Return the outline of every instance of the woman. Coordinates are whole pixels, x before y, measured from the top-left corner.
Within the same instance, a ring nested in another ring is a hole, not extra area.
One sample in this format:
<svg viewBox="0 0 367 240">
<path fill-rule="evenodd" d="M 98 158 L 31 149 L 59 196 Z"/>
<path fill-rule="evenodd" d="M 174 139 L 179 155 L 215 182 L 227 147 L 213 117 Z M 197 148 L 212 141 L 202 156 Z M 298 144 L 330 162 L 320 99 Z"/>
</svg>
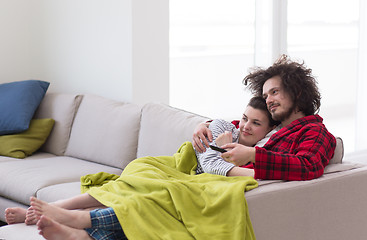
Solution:
<svg viewBox="0 0 367 240">
<path fill-rule="evenodd" d="M 276 126 L 280 123 L 273 120 L 267 108 L 265 100 L 261 97 L 255 97 L 251 98 L 239 123 L 238 130 L 234 124 L 233 124 L 223 120 L 213 120 L 207 129 L 206 124 L 200 124 L 194 132 L 197 132 L 209 130 L 212 135 L 210 145 L 214 145 L 219 147 L 228 143 L 236 143 L 251 147 L 254 146 L 263 146 L 273 133 L 277 130 Z M 227 176 L 254 176 L 254 170 L 237 166 L 227 161 L 231 159 L 224 160 L 219 152 L 207 147 L 204 152 L 202 148 L 196 147 L 196 153 L 198 160 L 198 164 L 197 173 L 204 173 L 202 172 Z M 194 137 L 194 142 L 197 142 Z"/>
</svg>

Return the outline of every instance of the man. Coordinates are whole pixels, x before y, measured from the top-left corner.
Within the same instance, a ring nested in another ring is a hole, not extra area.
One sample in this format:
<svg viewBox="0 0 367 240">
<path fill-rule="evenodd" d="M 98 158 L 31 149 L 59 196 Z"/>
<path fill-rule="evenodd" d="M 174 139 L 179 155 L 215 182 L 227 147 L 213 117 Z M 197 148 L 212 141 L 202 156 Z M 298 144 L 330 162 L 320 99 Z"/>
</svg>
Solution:
<svg viewBox="0 0 367 240">
<path fill-rule="evenodd" d="M 282 128 L 270 138 L 268 142 L 262 147 L 248 147 L 235 143 L 224 144 L 222 147 L 230 151 L 222 154 L 223 159 L 238 166 L 244 165 L 250 162 L 254 163 L 255 179 L 262 179 L 301 180 L 308 180 L 320 177 L 323 173 L 325 167 L 333 156 L 336 145 L 335 137 L 326 129 L 322 122 L 322 118 L 317 113 L 320 107 L 320 101 L 321 97 L 311 70 L 306 68 L 303 63 L 292 62 L 287 56 L 283 55 L 270 67 L 266 69 L 256 68 L 249 75 L 245 77 L 244 82 L 256 96 L 262 96 L 266 101 L 268 109 L 274 120 L 281 122 Z M 204 149 L 200 144 L 207 144 L 207 140 L 202 136 L 208 136 L 210 142 L 211 133 L 201 125 L 195 131 L 193 137 L 193 142 L 196 149 Z"/>
</svg>

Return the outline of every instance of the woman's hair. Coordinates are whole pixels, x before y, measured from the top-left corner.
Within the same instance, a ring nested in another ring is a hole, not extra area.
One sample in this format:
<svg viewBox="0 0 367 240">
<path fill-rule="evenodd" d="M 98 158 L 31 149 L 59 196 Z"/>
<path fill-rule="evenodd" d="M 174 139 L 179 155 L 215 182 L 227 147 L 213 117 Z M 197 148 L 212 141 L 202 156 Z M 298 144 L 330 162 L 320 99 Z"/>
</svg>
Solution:
<svg viewBox="0 0 367 240">
<path fill-rule="evenodd" d="M 269 126 L 272 127 L 280 124 L 280 122 L 273 120 L 271 115 L 267 108 L 267 105 L 265 99 L 262 97 L 256 96 L 251 98 L 247 106 L 249 106 L 255 109 L 261 110 L 265 112 L 269 120 Z"/>
<path fill-rule="evenodd" d="M 298 110 L 304 113 L 306 116 L 315 114 L 319 110 L 320 106 L 321 96 L 318 89 L 316 80 L 312 75 L 312 70 L 307 68 L 304 64 L 304 62 L 298 63 L 290 60 L 287 55 L 282 55 L 273 65 L 266 69 L 260 68 L 255 68 L 243 79 L 243 83 L 248 86 L 252 93 L 257 96 L 262 96 L 263 88 L 264 83 L 269 79 L 276 76 L 280 77 L 282 81 L 282 86 L 287 94 L 288 93 Z"/>
</svg>

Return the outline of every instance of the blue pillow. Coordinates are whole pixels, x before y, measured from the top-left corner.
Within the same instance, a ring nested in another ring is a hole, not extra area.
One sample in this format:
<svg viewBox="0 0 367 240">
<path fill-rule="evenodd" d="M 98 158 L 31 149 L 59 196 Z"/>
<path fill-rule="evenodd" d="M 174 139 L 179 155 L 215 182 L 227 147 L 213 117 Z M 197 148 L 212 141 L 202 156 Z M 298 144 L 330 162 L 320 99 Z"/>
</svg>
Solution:
<svg viewBox="0 0 367 240">
<path fill-rule="evenodd" d="M 25 80 L 27 81 L 22 81 L 0 84 L 0 135 L 8 134 L 17 133 L 27 130 L 35 112 L 42 100 L 48 88 L 50 83 L 48 82 L 36 80 Z"/>
</svg>

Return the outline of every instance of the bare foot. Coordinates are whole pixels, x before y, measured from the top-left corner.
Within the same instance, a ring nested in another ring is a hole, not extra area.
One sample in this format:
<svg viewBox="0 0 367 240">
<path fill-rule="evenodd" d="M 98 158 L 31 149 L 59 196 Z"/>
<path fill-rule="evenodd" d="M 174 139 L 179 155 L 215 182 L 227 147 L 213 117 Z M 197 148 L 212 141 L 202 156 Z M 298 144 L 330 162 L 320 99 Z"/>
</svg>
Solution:
<svg viewBox="0 0 367 240">
<path fill-rule="evenodd" d="M 39 217 L 40 216 L 36 215 L 35 211 L 32 206 L 27 209 L 25 223 L 28 225 L 35 225 L 39 219 Z"/>
<path fill-rule="evenodd" d="M 51 219 L 46 216 L 41 216 L 39 221 L 37 222 L 38 230 L 40 231 L 39 234 L 43 236 L 45 239 L 50 240 L 84 240 L 84 239 L 88 240 L 92 239 L 85 230 L 77 229 L 72 228 L 61 224 Z"/>
<path fill-rule="evenodd" d="M 10 224 L 20 223 L 24 223 L 26 218 L 26 212 L 27 210 L 23 208 L 15 207 L 13 208 L 7 208 L 5 211 L 5 218 L 7 223 Z"/>
<path fill-rule="evenodd" d="M 34 211 L 34 215 L 39 218 L 43 215 L 51 218 L 61 224 L 63 224 L 73 228 L 82 229 L 91 227 L 91 221 L 89 212 L 85 211 L 69 210 L 61 208 L 38 199 L 32 196 L 31 201 L 31 206 Z"/>
</svg>

